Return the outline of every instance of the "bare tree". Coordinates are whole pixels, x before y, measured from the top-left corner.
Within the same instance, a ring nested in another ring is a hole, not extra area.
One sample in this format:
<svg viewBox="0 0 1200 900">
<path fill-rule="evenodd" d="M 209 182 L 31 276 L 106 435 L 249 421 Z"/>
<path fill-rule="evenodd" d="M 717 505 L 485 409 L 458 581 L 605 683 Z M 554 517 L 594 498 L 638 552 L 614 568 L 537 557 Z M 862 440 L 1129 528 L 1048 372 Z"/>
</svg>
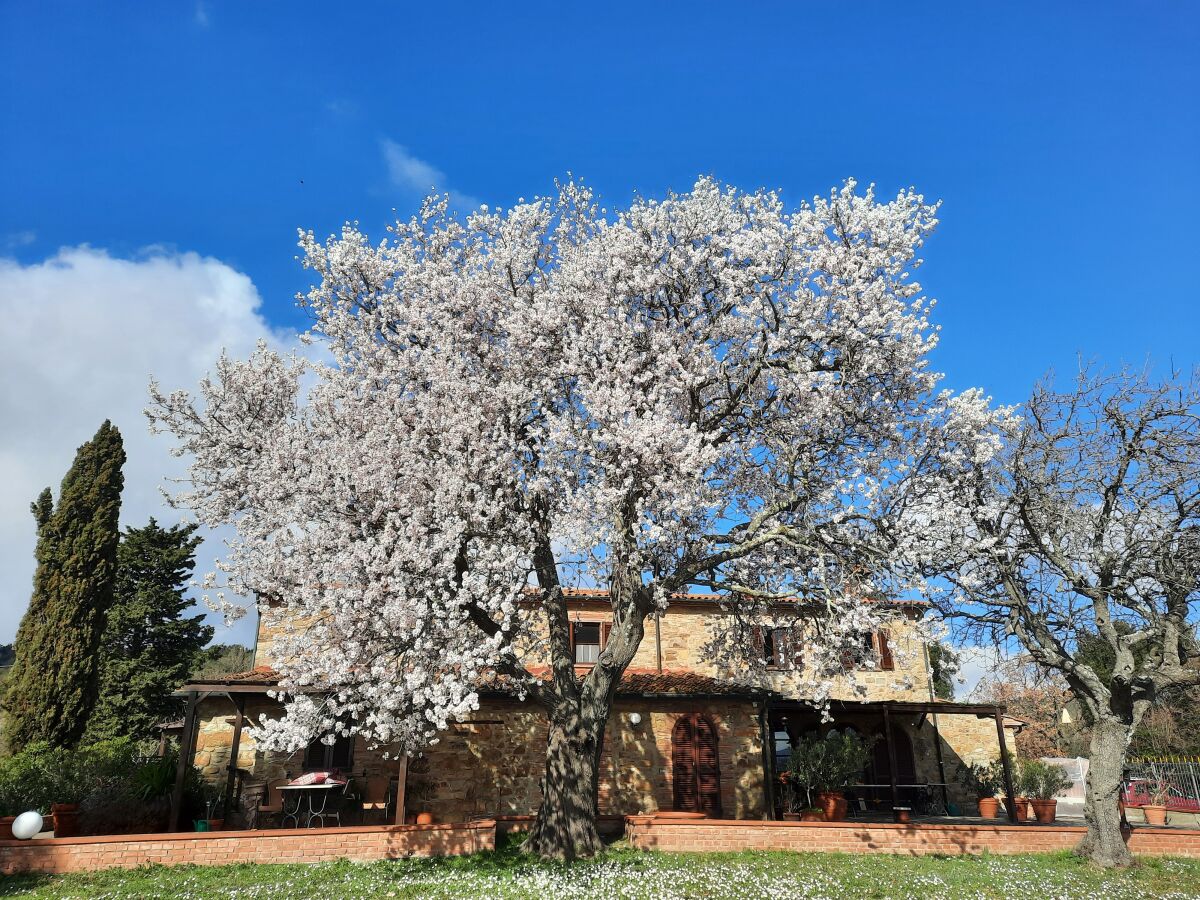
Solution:
<svg viewBox="0 0 1200 900">
<path fill-rule="evenodd" d="M 964 485 L 960 519 L 948 513 L 940 554 L 953 561 L 952 586 L 939 600 L 944 612 L 979 639 L 1019 643 L 1039 667 L 1061 674 L 1082 709 L 1092 734 L 1086 808 L 1087 834 L 1078 850 L 1103 866 L 1127 865 L 1132 861 L 1120 830 L 1118 800 L 1125 754 L 1138 723 L 1163 692 L 1200 682 L 1194 662 L 1200 655 L 1193 614 L 1200 596 L 1200 386 L 1195 375 L 1158 382 L 1139 372 L 1100 375 L 1084 370 L 1071 391 L 1057 392 L 1049 381 L 1037 386 L 1020 421 L 1013 419 L 1005 434 L 1005 448 Z M 1080 640 L 1096 636 L 1110 648 L 1111 671 L 1101 671 L 1094 654 L 1080 654 Z"/>
</svg>

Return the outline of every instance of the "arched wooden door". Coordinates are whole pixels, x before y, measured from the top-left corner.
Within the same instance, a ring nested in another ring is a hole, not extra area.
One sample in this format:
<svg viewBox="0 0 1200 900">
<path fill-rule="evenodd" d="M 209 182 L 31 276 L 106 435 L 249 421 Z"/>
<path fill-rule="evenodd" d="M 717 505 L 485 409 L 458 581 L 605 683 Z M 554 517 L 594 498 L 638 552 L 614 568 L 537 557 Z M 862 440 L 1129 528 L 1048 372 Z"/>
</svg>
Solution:
<svg viewBox="0 0 1200 900">
<path fill-rule="evenodd" d="M 682 716 L 675 724 L 672 736 L 672 768 L 674 799 L 674 810 L 681 811 L 703 812 L 718 819 L 721 815 L 719 759 L 716 730 L 710 720 L 698 713 Z"/>
<path fill-rule="evenodd" d="M 898 784 L 914 784 L 916 779 L 915 757 L 911 740 L 903 728 L 893 722 L 892 728 L 893 750 L 896 761 L 896 780 Z M 885 736 L 880 734 L 873 748 L 874 777 L 877 783 L 884 784 L 890 783 L 890 761 Z"/>
</svg>

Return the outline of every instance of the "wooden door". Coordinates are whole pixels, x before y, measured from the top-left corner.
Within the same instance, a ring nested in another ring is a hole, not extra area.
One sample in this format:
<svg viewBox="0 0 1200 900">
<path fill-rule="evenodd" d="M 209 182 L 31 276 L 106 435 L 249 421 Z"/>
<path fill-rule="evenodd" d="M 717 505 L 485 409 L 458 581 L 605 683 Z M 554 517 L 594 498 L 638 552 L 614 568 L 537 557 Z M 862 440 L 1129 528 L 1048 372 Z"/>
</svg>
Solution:
<svg viewBox="0 0 1200 900">
<path fill-rule="evenodd" d="M 688 714 L 676 721 L 672 736 L 672 766 L 674 809 L 678 811 L 703 812 L 712 817 L 721 818 L 719 755 L 716 729 L 706 717 L 698 714 Z"/>
</svg>

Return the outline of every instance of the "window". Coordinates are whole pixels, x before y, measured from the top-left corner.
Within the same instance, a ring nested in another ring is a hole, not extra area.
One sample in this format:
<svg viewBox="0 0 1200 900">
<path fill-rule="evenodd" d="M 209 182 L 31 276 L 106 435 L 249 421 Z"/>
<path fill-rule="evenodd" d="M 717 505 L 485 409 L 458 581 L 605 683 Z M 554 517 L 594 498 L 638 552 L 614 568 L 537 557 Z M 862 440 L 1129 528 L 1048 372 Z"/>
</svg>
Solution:
<svg viewBox="0 0 1200 900">
<path fill-rule="evenodd" d="M 753 636 L 754 644 L 768 668 L 790 668 L 797 667 L 797 652 L 793 646 L 791 629 L 783 627 L 765 629 L 761 626 L 755 626 Z"/>
<path fill-rule="evenodd" d="M 863 658 L 865 663 L 871 660 L 875 663 L 874 667 L 884 671 L 891 671 L 895 669 L 895 663 L 890 644 L 890 636 L 887 631 L 882 630 L 865 634 L 863 638 L 865 654 Z"/>
<path fill-rule="evenodd" d="M 332 745 L 327 745 L 320 739 L 315 740 L 309 744 L 306 750 L 303 765 L 304 771 L 326 771 L 339 770 L 343 772 L 349 772 L 352 764 L 352 757 L 353 737 L 339 735 Z"/>
<path fill-rule="evenodd" d="M 600 654 L 606 644 L 609 628 L 608 623 L 598 622 L 572 622 L 571 627 L 571 638 L 574 660 L 576 665 L 592 665 L 597 662 Z"/>
</svg>

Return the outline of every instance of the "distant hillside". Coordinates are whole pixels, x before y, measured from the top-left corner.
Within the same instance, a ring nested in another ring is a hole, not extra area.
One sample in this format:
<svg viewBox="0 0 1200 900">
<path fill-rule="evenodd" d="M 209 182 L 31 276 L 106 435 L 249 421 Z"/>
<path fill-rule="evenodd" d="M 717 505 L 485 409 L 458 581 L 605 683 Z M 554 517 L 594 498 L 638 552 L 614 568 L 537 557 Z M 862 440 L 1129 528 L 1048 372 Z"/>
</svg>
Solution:
<svg viewBox="0 0 1200 900">
<path fill-rule="evenodd" d="M 13 665 L 15 658 L 15 651 L 12 644 L 0 644 L 0 667 L 7 667 Z"/>
</svg>

